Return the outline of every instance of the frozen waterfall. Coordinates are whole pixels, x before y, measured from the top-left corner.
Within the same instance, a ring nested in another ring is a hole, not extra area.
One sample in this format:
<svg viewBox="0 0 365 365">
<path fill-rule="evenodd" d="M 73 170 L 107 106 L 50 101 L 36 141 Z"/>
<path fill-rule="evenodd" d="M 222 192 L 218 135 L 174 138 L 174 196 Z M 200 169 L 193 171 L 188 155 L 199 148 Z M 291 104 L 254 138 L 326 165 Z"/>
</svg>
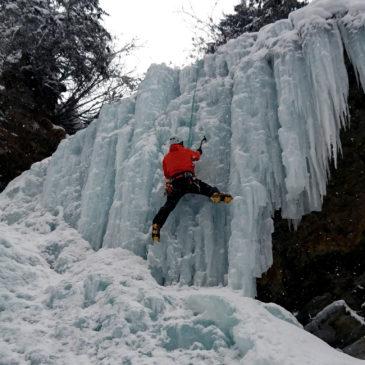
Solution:
<svg viewBox="0 0 365 365">
<path fill-rule="evenodd" d="M 339 134 L 347 119 L 348 80 L 345 66 L 344 47 L 358 74 L 359 81 L 365 89 L 365 2 L 358 0 L 318 0 L 291 14 L 290 18 L 267 26 L 257 33 L 247 34 L 230 41 L 215 53 L 182 70 L 172 69 L 164 65 L 152 65 L 135 95 L 103 108 L 98 119 L 86 129 L 63 141 L 54 155 L 11 183 L 0 198 L 0 219 L 10 224 L 25 223 L 28 214 L 24 204 L 44 207 L 53 215 L 63 215 L 64 220 L 79 231 L 94 249 L 122 247 L 148 259 L 151 270 L 158 282 L 166 284 L 179 283 L 210 286 L 226 284 L 248 296 L 255 296 L 255 279 L 272 265 L 271 235 L 273 231 L 273 211 L 280 209 L 283 217 L 299 222 L 303 214 L 320 209 L 328 180 L 330 159 L 336 160 L 341 147 Z M 150 246 L 150 227 L 152 218 L 164 201 L 161 160 L 168 147 L 166 143 L 171 135 L 178 135 L 186 141 L 192 136 L 194 148 L 205 134 L 208 139 L 201 161 L 197 165 L 197 177 L 236 196 L 231 207 L 213 205 L 203 196 L 185 196 L 162 229 L 160 246 Z"/>
</svg>

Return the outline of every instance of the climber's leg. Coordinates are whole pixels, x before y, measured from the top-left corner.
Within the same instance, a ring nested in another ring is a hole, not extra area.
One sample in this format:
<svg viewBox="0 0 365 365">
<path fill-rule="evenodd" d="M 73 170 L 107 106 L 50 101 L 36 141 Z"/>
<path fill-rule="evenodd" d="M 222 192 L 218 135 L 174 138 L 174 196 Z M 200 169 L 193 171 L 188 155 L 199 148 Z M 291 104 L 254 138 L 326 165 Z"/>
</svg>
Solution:
<svg viewBox="0 0 365 365">
<path fill-rule="evenodd" d="M 160 209 L 153 220 L 153 224 L 157 224 L 161 227 L 163 226 L 169 215 L 175 208 L 182 196 L 181 194 L 176 194 L 172 194 L 167 196 L 167 200 L 165 204 Z"/>
<path fill-rule="evenodd" d="M 222 193 L 215 187 L 213 187 L 206 183 L 198 179 L 193 179 L 191 187 L 192 192 L 198 194 L 204 195 L 210 198 L 213 202 L 214 203 L 225 202 L 223 203 L 229 204 L 233 199 L 233 197 L 229 194 Z"/>
<path fill-rule="evenodd" d="M 219 193 L 219 190 L 215 187 L 211 186 L 208 184 L 198 179 L 194 178 L 195 179 L 191 179 L 190 185 L 189 192 L 206 196 L 210 198 L 214 193 Z"/>
</svg>

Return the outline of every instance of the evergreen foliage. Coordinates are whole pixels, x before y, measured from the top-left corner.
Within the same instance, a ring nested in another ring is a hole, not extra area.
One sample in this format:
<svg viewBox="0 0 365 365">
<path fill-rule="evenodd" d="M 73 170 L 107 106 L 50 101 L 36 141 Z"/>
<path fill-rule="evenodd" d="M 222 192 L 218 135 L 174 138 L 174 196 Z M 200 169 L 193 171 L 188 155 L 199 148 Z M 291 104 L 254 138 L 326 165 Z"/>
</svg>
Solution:
<svg viewBox="0 0 365 365">
<path fill-rule="evenodd" d="M 64 127 L 70 133 L 79 128 L 80 124 L 87 123 L 97 115 L 102 103 L 114 100 L 135 87 L 136 80 L 123 72 L 116 61 L 126 56 L 134 47 L 133 41 L 117 51 L 113 49 L 112 37 L 102 25 L 101 20 L 106 14 L 99 5 L 99 0 L 2 0 L 0 4 L 0 109 L 5 116 L 16 107 L 40 113 L 53 123 Z M 6 120 L 13 122 L 11 114 Z"/>
</svg>

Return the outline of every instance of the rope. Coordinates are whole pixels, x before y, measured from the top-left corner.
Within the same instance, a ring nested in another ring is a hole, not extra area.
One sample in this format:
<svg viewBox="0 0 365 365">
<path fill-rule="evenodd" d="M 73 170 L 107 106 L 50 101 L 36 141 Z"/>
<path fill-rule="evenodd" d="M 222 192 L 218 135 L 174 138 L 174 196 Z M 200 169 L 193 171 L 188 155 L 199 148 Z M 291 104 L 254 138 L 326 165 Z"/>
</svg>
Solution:
<svg viewBox="0 0 365 365">
<path fill-rule="evenodd" d="M 195 88 L 194 90 L 192 102 L 191 109 L 191 114 L 189 126 L 189 134 L 187 146 L 190 148 L 191 148 L 192 144 L 192 126 L 194 114 L 195 104 L 195 99 L 197 88 L 198 76 L 195 83 Z"/>
</svg>

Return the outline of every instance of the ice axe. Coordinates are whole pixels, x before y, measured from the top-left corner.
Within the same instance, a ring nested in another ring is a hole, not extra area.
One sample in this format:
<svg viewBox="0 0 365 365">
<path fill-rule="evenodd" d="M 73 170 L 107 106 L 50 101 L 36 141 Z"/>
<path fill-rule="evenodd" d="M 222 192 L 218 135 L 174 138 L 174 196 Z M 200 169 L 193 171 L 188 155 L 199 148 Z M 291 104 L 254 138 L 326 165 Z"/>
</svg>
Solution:
<svg viewBox="0 0 365 365">
<path fill-rule="evenodd" d="M 203 144 L 207 142 L 207 140 L 206 136 L 204 136 L 200 143 L 199 148 L 197 150 L 201 149 Z"/>
</svg>

